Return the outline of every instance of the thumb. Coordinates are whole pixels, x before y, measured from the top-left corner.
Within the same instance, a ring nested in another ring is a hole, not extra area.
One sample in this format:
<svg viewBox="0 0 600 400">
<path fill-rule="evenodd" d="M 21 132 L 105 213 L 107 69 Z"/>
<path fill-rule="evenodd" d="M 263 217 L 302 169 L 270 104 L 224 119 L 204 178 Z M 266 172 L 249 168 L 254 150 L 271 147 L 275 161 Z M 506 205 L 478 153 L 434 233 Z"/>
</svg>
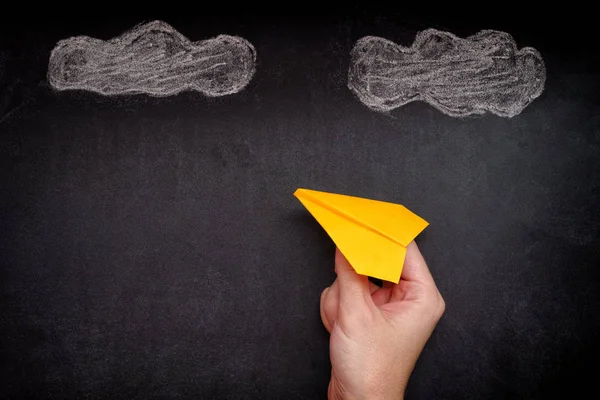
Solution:
<svg viewBox="0 0 600 400">
<path fill-rule="evenodd" d="M 355 270 L 344 256 L 339 249 L 336 249 L 335 262 L 335 270 L 338 277 L 339 291 L 339 310 L 340 314 L 346 314 L 350 312 L 363 309 L 368 305 L 373 302 L 369 288 L 369 282 L 367 277 L 362 275 L 357 274 Z"/>
</svg>

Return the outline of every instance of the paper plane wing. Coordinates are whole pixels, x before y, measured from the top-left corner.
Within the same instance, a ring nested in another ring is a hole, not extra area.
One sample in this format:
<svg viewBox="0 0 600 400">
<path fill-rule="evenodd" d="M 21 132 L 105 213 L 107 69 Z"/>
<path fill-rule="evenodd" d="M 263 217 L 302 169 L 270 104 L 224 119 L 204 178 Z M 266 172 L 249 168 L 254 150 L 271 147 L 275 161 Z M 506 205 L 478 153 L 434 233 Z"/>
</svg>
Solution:
<svg viewBox="0 0 600 400">
<path fill-rule="evenodd" d="M 294 194 L 322 226 L 358 273 L 397 283 L 400 278 L 406 252 L 406 247 L 429 223 L 400 205 L 343 195 L 304 189 L 298 189 Z"/>
</svg>

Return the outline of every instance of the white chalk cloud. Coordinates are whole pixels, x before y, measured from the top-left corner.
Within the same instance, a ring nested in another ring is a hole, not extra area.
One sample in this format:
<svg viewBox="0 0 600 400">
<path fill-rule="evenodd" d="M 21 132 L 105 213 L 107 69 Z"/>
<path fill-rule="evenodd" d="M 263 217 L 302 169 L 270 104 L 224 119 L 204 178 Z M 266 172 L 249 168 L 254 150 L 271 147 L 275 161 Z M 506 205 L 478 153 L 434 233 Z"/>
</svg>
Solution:
<svg viewBox="0 0 600 400">
<path fill-rule="evenodd" d="M 58 42 L 50 56 L 47 79 L 52 87 L 57 90 L 85 90 L 107 95 L 137 94 L 142 93 L 154 96 L 169 96 L 188 90 L 197 91 L 211 97 L 228 95 L 239 92 L 250 82 L 255 71 L 256 52 L 251 43 L 241 37 L 222 35 L 210 39 L 192 42 L 165 22 L 156 21 L 138 26 L 118 37 L 105 41 L 85 36 L 72 37 Z"/>
<path fill-rule="evenodd" d="M 357 41 L 351 53 L 351 63 L 349 71 L 348 86 L 364 104 L 375 110 L 385 112 L 418 100 L 425 101 L 447 115 L 458 117 L 488 112 L 503 117 L 512 117 L 517 115 L 529 104 L 543 92 L 546 76 L 544 62 L 539 52 L 531 47 L 525 47 L 519 50 L 512 36 L 505 32 L 485 30 L 463 39 L 450 33 L 433 29 L 429 29 L 418 33 L 411 47 L 404 47 L 386 39 L 372 36 L 364 37 Z"/>
</svg>

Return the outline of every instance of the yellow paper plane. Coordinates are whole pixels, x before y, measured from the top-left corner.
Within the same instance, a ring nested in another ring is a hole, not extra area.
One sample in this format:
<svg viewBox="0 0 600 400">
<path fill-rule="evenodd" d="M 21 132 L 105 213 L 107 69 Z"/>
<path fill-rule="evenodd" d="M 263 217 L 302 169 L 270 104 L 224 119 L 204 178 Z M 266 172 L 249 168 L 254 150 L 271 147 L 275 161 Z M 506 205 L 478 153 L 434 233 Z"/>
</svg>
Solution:
<svg viewBox="0 0 600 400">
<path fill-rule="evenodd" d="M 406 246 L 422 231 L 428 226 L 428 222 L 401 205 L 345 195 L 317 191 L 299 188 L 294 194 L 322 226 L 353 267 L 357 273 L 396 283 L 399 283 L 406 253 Z"/>
</svg>

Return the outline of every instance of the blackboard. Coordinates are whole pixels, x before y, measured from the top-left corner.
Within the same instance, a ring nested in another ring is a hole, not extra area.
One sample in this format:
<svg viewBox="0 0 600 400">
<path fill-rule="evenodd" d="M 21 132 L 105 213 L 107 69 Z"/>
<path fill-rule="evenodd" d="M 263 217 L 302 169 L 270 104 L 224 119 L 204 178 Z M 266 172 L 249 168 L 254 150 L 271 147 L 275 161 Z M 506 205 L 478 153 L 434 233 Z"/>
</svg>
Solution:
<svg viewBox="0 0 600 400">
<path fill-rule="evenodd" d="M 176 18 L 161 15 L 99 19 L 6 20 L 0 29 L 0 398 L 21 398 L 325 398 L 329 377 L 328 336 L 319 319 L 319 293 L 333 281 L 333 243 L 292 194 L 298 186 L 404 204 L 431 223 L 417 240 L 448 307 L 421 356 L 409 384 L 407 398 L 546 398 L 596 387 L 589 373 L 599 355 L 600 291 L 600 71 L 594 27 L 581 15 L 558 20 L 490 12 L 484 17 L 409 15 L 323 17 L 211 16 Z M 520 47 L 533 46 L 543 55 L 548 76 L 544 93 L 514 119 L 489 115 L 461 118 L 450 117 L 419 101 L 385 114 L 368 109 L 347 89 L 348 56 L 356 39 L 373 34 L 409 46 L 418 31 L 432 27 L 466 36 L 485 28 L 510 32 Z M 245 90 L 230 96 L 211 98 L 190 92 L 160 99 L 143 95 L 108 97 L 81 91 L 53 92 L 46 80 L 49 53 L 58 40 L 81 34 L 109 40 L 141 22 L 162 18 L 193 41 L 225 33 L 242 36 L 254 45 L 258 54 L 256 74 Z"/>
</svg>

